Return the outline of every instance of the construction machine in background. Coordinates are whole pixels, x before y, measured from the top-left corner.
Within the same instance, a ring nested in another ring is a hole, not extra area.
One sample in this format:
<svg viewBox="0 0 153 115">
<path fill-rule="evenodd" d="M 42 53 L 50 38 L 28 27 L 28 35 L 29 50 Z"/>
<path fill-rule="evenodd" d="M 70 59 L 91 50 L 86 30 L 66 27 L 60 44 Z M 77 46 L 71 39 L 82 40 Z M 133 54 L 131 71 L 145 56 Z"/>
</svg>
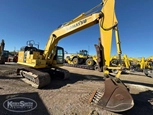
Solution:
<svg viewBox="0 0 153 115">
<path fill-rule="evenodd" d="M 7 62 L 17 62 L 18 60 L 18 54 L 16 53 L 12 54 L 10 53 L 7 59 Z"/>
<path fill-rule="evenodd" d="M 151 58 L 153 57 L 149 57 L 147 58 L 143 57 L 139 58 L 129 57 L 125 54 L 123 58 L 123 62 L 125 66 L 126 69 L 131 71 L 142 72 L 144 71 L 142 70 L 148 69 L 152 69 L 153 67 L 153 60 Z"/>
<path fill-rule="evenodd" d="M 153 78 L 153 56 L 151 56 L 147 58 L 144 57 L 140 58 L 131 58 L 133 59 L 129 58 L 130 59 L 126 61 L 128 62 L 129 60 L 130 64 L 129 68 L 133 70 L 133 71 L 142 72 L 143 72 L 146 76 L 151 77 Z"/>
<path fill-rule="evenodd" d="M 63 64 L 66 66 L 75 67 L 80 68 L 93 70 L 97 70 L 96 66 L 97 68 L 97 56 L 93 55 L 89 55 L 88 51 L 86 50 L 81 50 L 76 54 L 72 54 L 66 57 L 65 60 L 66 63 Z"/>
<path fill-rule="evenodd" d="M 145 67 L 151 69 L 153 69 L 153 56 L 151 56 L 145 59 Z M 153 76 L 152 75 L 152 77 L 153 77 Z"/>
<path fill-rule="evenodd" d="M 97 60 L 92 58 L 95 58 L 89 55 L 87 50 L 80 50 L 77 54 L 73 54 L 69 56 L 67 56 L 65 60 L 70 64 L 74 64 L 77 65 L 82 64 L 91 66 L 94 65 L 94 60 Z"/>
<path fill-rule="evenodd" d="M 0 44 L 0 64 L 5 64 L 6 57 L 7 51 L 6 53 L 4 49 L 5 47 L 5 42 L 3 38 Z"/>
<path fill-rule="evenodd" d="M 97 57 L 96 55 L 92 55 L 92 56 L 87 53 L 87 50 L 80 50 L 81 53 L 75 54 L 70 54 L 67 56 L 66 56 L 64 65 L 67 66 L 73 67 L 86 69 L 100 71 L 98 72 L 102 72 L 102 69 L 98 70 Z M 130 66 L 130 65 L 133 61 L 134 64 L 134 61 L 133 60 L 135 59 L 131 58 L 129 59 L 125 53 L 124 56 L 121 57 L 122 61 L 122 67 L 124 67 L 124 70 L 129 70 Z M 112 55 L 114 56 L 111 56 L 110 61 L 110 65 L 114 67 L 116 67 L 120 66 L 119 59 L 120 58 L 116 55 Z M 118 74 L 118 70 L 114 69 L 111 69 L 110 73 L 111 72 L 112 72 L 116 74 L 117 72 Z M 79 61 L 82 57 L 84 59 L 79 62 L 78 59 Z M 137 59 L 136 61 L 138 61 Z M 81 54 L 83 55 L 80 55 Z"/>
<path fill-rule="evenodd" d="M 9 61 L 8 60 L 9 55 L 9 51 L 8 50 L 4 50 L 3 54 L 5 59 L 5 62 Z"/>
<path fill-rule="evenodd" d="M 145 66 L 145 69 L 143 69 L 144 74 L 149 77 L 152 77 L 153 79 L 153 56 L 151 56 L 147 58 L 146 59 L 144 63 L 146 64 L 141 63 Z"/>
<path fill-rule="evenodd" d="M 143 72 L 146 76 L 151 77 L 153 78 L 153 56 L 151 56 L 147 58 L 143 57 L 140 58 L 128 57 L 125 53 L 122 58 L 122 64 L 123 70 L 125 70 L 127 72 Z M 119 66 L 119 57 L 117 56 L 112 56 L 111 61 L 110 60 L 111 65 L 116 66 L 116 67 Z M 115 70 L 112 70 L 113 73 L 117 73 L 119 71 Z"/>
<path fill-rule="evenodd" d="M 124 54 L 121 58 L 121 66 L 123 67 L 122 70 L 127 71 L 127 70 L 131 70 L 131 68 L 133 68 L 138 62 L 138 60 L 134 58 L 128 58 L 126 54 Z M 120 61 L 118 56 L 116 55 L 115 55 L 111 57 L 110 61 L 110 65 L 113 66 L 117 67 L 120 66 Z M 117 70 L 112 69 L 111 72 L 116 73 L 119 71 Z"/>
<path fill-rule="evenodd" d="M 28 46 L 22 47 L 18 54 L 18 61 L 17 63 L 21 65 L 17 70 L 17 74 L 23 76 L 24 82 L 28 83 L 37 88 L 41 88 L 49 84 L 53 76 L 54 77 L 58 77 L 64 79 L 67 77 L 68 73 L 66 70 L 60 68 L 60 66 L 63 66 L 64 60 L 64 49 L 57 45 L 59 41 L 67 36 L 85 29 L 97 24 L 99 24 L 100 34 L 99 43 L 95 45 L 97 53 L 97 60 L 98 68 L 103 70 L 105 81 L 104 79 L 105 88 L 104 93 L 102 96 L 103 90 L 101 92 L 95 91 L 91 96 L 89 100 L 89 104 L 94 104 L 101 108 L 111 111 L 118 112 L 122 112 L 130 109 L 134 106 L 134 102 L 132 97 L 129 92 L 129 90 L 125 84 L 119 78 L 122 71 L 122 66 L 116 67 L 110 67 L 110 59 L 112 39 L 112 33 L 115 32 L 116 38 L 117 52 L 121 61 L 121 50 L 119 36 L 118 26 L 118 22 L 115 13 L 115 0 L 103 0 L 103 2 L 98 5 L 89 11 L 90 12 L 83 13 L 69 22 L 65 23 L 56 29 L 51 33 L 47 43 L 44 50 L 41 50 L 35 47 L 31 44 L 28 44 Z M 110 69 L 117 69 L 118 73 L 113 77 L 109 72 Z M 99 12 L 92 12 L 99 7 L 102 7 Z"/>
<path fill-rule="evenodd" d="M 143 67 L 144 62 L 143 64 L 144 57 L 141 59 L 136 58 L 132 57 L 128 57 L 127 54 L 125 54 L 120 58 L 122 59 L 122 63 L 121 63 L 124 70 L 127 71 L 127 70 L 130 71 L 141 71 L 141 69 L 144 69 L 144 65 Z M 119 64 L 119 57 L 117 56 L 112 56 L 111 61 L 110 59 L 110 64 L 113 66 L 119 66 L 120 62 Z M 112 70 L 113 73 L 116 73 L 118 71 L 114 71 Z"/>
<path fill-rule="evenodd" d="M 145 69 L 144 62 L 144 57 L 140 58 L 142 59 L 139 58 L 129 57 L 125 54 L 123 57 L 123 62 L 125 66 L 126 70 L 128 70 L 132 72 L 138 71 L 136 72 L 143 72 L 140 70 Z"/>
<path fill-rule="evenodd" d="M 67 55 L 65 59 L 66 63 L 63 65 L 67 66 L 81 68 L 86 69 L 99 71 L 98 68 L 97 60 L 97 56 L 95 55 L 89 55 L 87 50 L 80 50 L 80 52 L 76 54 L 72 54 L 68 56 Z M 119 63 L 120 65 L 119 61 L 119 57 L 117 55 L 113 55 L 112 57 L 111 55 L 110 61 L 110 65 L 116 67 L 120 66 Z M 115 69 L 111 69 L 110 73 L 111 72 L 116 73 L 119 72 Z M 123 62 L 124 62 L 122 58 L 122 63 L 122 64 L 124 68 L 124 64 Z M 102 72 L 102 69 L 100 69 L 100 72 Z"/>
<path fill-rule="evenodd" d="M 4 50 L 5 48 L 5 42 L 2 38 L 2 40 L 0 44 L 0 64 L 5 64 L 5 62 L 9 62 L 10 57 L 12 60 L 12 62 L 17 62 L 17 55 L 15 55 L 11 57 L 10 56 L 10 52 L 8 50 Z"/>
</svg>

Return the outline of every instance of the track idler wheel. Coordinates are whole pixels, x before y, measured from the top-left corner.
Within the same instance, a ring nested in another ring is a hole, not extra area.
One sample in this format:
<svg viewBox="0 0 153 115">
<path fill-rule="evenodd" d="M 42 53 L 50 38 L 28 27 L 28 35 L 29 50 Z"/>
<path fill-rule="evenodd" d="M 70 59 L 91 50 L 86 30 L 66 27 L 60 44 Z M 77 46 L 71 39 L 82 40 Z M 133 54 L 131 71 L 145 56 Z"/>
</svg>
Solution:
<svg viewBox="0 0 153 115">
<path fill-rule="evenodd" d="M 121 112 L 126 111 L 130 109 L 134 106 L 134 102 L 132 97 L 129 92 L 126 86 L 122 83 L 120 79 L 114 78 L 106 78 L 104 82 L 105 84 L 105 89 L 104 93 L 95 91 L 91 96 L 89 100 L 89 103 L 93 103 L 94 104 L 100 108 L 106 109 L 106 110 L 114 112 Z"/>
</svg>

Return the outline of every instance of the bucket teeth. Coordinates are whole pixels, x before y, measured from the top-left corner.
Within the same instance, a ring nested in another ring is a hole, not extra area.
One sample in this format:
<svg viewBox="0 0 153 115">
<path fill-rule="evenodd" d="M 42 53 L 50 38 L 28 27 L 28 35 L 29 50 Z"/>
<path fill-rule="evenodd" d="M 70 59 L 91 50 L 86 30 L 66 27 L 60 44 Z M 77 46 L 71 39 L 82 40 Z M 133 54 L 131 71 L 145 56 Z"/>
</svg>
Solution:
<svg viewBox="0 0 153 115">
<path fill-rule="evenodd" d="M 99 101 L 99 98 L 95 97 L 93 99 L 97 101 Z"/>
<path fill-rule="evenodd" d="M 91 101 L 97 104 L 99 100 L 94 99 Z"/>
<path fill-rule="evenodd" d="M 103 96 L 102 95 L 100 96 L 101 95 L 95 95 L 94 97 L 99 99 Z"/>
<path fill-rule="evenodd" d="M 101 92 L 96 92 L 95 96 L 97 96 L 102 97 L 103 95 L 103 93 Z"/>
<path fill-rule="evenodd" d="M 89 103 L 96 103 L 97 104 L 101 98 L 102 98 L 103 94 L 104 93 L 96 91 L 94 92 L 93 92 L 89 101 Z"/>
</svg>

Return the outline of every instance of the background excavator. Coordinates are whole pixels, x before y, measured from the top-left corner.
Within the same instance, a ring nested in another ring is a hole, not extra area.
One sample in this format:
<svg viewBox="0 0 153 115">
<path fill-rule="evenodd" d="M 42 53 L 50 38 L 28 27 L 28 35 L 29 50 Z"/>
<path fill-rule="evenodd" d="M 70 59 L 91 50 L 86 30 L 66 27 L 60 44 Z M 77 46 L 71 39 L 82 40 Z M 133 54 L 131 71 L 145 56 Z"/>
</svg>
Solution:
<svg viewBox="0 0 153 115">
<path fill-rule="evenodd" d="M 144 57 L 140 58 L 128 58 L 127 55 L 124 55 L 124 59 L 123 60 L 125 64 L 125 67 L 130 70 L 139 72 L 143 72 L 146 76 L 151 77 L 153 78 L 153 57 L 151 56 L 147 58 Z"/>
<path fill-rule="evenodd" d="M 11 54 L 8 50 L 4 50 L 5 48 L 5 42 L 3 38 L 0 44 L 0 64 L 5 64 L 5 62 L 17 62 L 17 56 L 13 55 L 14 56 L 10 56 Z M 13 61 L 8 61 L 11 60 Z M 10 60 L 10 58 L 11 58 L 11 59 Z"/>
<path fill-rule="evenodd" d="M 100 32 L 99 44 L 95 46 L 97 53 L 97 60 L 99 69 L 103 69 L 105 81 L 104 82 L 105 86 L 105 90 L 102 96 L 103 90 L 101 92 L 95 91 L 91 96 L 89 100 L 89 104 L 94 104 L 101 108 L 111 111 L 118 112 L 122 112 L 131 109 L 134 105 L 133 99 L 129 92 L 129 90 L 123 82 L 119 78 L 122 71 L 122 67 L 110 67 L 110 56 L 111 52 L 112 34 L 115 30 L 116 39 L 116 43 L 119 57 L 121 57 L 121 50 L 118 29 L 118 22 L 116 18 L 115 11 L 115 0 L 102 0 L 104 1 L 89 11 L 80 15 L 74 19 L 62 25 L 55 30 L 51 33 L 47 43 L 44 50 L 41 50 L 35 47 L 31 44 L 28 44 L 28 46 L 22 47 L 18 55 L 18 62 L 16 62 L 22 66 L 17 69 L 17 74 L 23 76 L 25 82 L 30 84 L 34 87 L 41 88 L 49 84 L 52 77 L 59 77 L 64 79 L 68 76 L 68 72 L 60 68 L 64 62 L 64 48 L 57 46 L 59 40 L 65 37 L 82 30 L 90 27 L 96 24 L 99 24 Z M 118 73 L 113 77 L 109 72 L 110 69 L 118 69 Z M 101 7 L 102 6 L 101 10 L 98 12 L 92 12 L 97 8 Z"/>
<path fill-rule="evenodd" d="M 128 57 L 125 53 L 122 58 L 122 67 L 124 68 L 125 72 L 143 72 L 146 76 L 151 77 L 153 78 L 153 56 L 151 56 L 147 58 L 143 57 L 140 58 Z M 119 57 L 117 56 L 112 56 L 110 62 L 111 65 L 114 66 L 120 66 L 119 59 Z M 119 71 L 117 70 L 112 70 L 113 73 L 117 73 Z"/>
<path fill-rule="evenodd" d="M 5 43 L 3 38 L 0 44 L 0 64 L 5 64 L 6 59 L 7 57 L 6 58 L 7 54 L 6 56 L 7 52 L 6 54 L 4 49 L 5 47 Z"/>
</svg>

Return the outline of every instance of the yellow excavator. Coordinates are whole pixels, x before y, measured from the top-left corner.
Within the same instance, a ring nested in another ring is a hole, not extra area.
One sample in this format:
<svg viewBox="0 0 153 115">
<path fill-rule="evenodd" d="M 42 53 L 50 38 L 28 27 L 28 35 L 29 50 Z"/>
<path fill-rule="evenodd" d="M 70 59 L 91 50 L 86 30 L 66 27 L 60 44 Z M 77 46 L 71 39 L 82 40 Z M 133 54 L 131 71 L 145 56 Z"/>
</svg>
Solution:
<svg viewBox="0 0 153 115">
<path fill-rule="evenodd" d="M 150 64 L 146 62 L 149 62 L 144 60 L 146 59 L 143 57 L 141 59 L 132 57 L 128 57 L 125 53 L 122 57 L 122 67 L 124 67 L 124 70 L 128 71 L 126 70 L 135 71 L 141 71 L 147 67 L 149 66 L 146 64 Z M 114 66 L 120 66 L 119 60 L 118 56 L 112 56 L 110 62 L 111 65 Z M 112 70 L 113 73 L 115 73 L 117 72 Z"/>
<path fill-rule="evenodd" d="M 127 70 L 140 72 L 141 70 L 145 69 L 145 59 L 143 56 L 141 59 L 132 57 L 128 57 L 125 53 L 123 57 L 123 62 L 125 67 Z"/>
<path fill-rule="evenodd" d="M 143 69 L 144 74 L 149 77 L 152 77 L 153 79 L 153 56 L 149 56 L 151 57 L 146 58 L 144 62 L 141 63 L 145 66 L 145 69 Z"/>
<path fill-rule="evenodd" d="M 132 71 L 143 72 L 146 76 L 151 77 L 153 78 L 153 56 L 151 56 L 147 58 L 144 57 L 140 58 L 128 58 L 127 55 L 124 55 L 123 59 L 125 66 L 125 68 L 131 71 L 132 69 Z"/>
<path fill-rule="evenodd" d="M 95 46 L 97 53 L 97 60 L 99 69 L 103 69 L 104 76 L 105 80 L 104 79 L 105 89 L 104 93 L 102 96 L 103 90 L 101 92 L 97 91 L 93 92 L 89 100 L 89 104 L 94 104 L 101 108 L 111 111 L 118 112 L 122 112 L 130 109 L 134 106 L 134 102 L 132 97 L 129 92 L 129 90 L 125 84 L 119 78 L 122 71 L 122 67 L 110 67 L 110 58 L 111 50 L 112 36 L 112 32 L 115 32 L 116 38 L 116 42 L 118 54 L 121 61 L 121 49 L 120 44 L 118 27 L 118 23 L 115 12 L 115 0 L 102 0 L 104 1 L 89 11 L 80 15 L 72 20 L 62 25 L 56 29 L 51 33 L 47 43 L 44 50 L 37 49 L 30 44 L 26 47 L 22 48 L 18 55 L 18 62 L 16 63 L 23 65 L 23 66 L 17 69 L 17 74 L 23 76 L 24 79 L 26 79 L 25 82 L 31 84 L 37 88 L 42 88 L 50 83 L 51 77 L 58 76 L 62 78 L 66 78 L 66 72 L 62 69 L 60 69 L 64 62 L 64 48 L 57 46 L 58 41 L 74 33 L 78 32 L 82 30 L 90 27 L 96 24 L 99 24 L 100 33 L 99 44 Z M 112 69 L 118 69 L 116 76 L 110 75 L 109 70 Z M 97 8 L 102 7 L 99 12 L 93 12 Z"/>
</svg>

